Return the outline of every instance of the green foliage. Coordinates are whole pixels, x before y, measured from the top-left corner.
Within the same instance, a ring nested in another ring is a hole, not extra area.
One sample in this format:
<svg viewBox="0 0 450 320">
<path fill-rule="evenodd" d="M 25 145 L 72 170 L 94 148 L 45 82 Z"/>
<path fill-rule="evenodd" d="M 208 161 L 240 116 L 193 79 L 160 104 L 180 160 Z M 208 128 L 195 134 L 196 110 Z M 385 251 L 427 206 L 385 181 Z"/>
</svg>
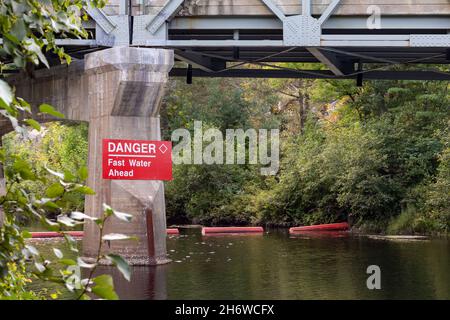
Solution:
<svg viewBox="0 0 450 320">
<path fill-rule="evenodd" d="M 14 90 L 4 80 L 0 80 L 0 114 L 10 122 L 15 132 L 21 135 L 17 152 L 6 154 L 4 147 L 0 148 L 0 164 L 5 165 L 5 176 L 7 180 L 6 193 L 0 195 L 2 218 L 0 232 L 0 299 L 32 299 L 43 298 L 27 289 L 27 283 L 36 278 L 63 285 L 80 299 L 88 299 L 95 296 L 106 299 L 117 299 L 111 277 L 103 274 L 94 279 L 93 275 L 101 259 L 105 258 L 102 253 L 102 247 L 105 241 L 114 241 L 120 235 L 103 235 L 104 226 L 108 219 L 114 217 L 128 221 L 130 217 L 123 213 L 118 213 L 106 205 L 103 214 L 98 218 L 93 218 L 76 211 L 70 212 L 75 199 L 86 194 L 93 194 L 93 190 L 84 185 L 87 175 L 87 170 L 81 162 L 85 159 L 78 158 L 85 148 L 82 135 L 77 137 L 76 130 L 67 136 L 63 135 L 57 138 L 67 138 L 68 141 L 53 143 L 51 135 L 42 137 L 41 146 L 46 147 L 41 153 L 33 154 L 21 148 L 34 139 L 27 126 L 33 127 L 38 133 L 42 134 L 41 127 L 33 118 L 30 104 L 15 95 Z M 58 56 L 61 62 L 70 63 L 70 56 L 66 54 L 62 48 L 56 46 L 55 38 L 76 37 L 87 37 L 87 32 L 82 28 L 81 21 L 87 17 L 83 11 L 86 6 L 101 6 L 105 3 L 101 0 L 42 1 L 28 0 L 0 0 L 0 37 L 3 41 L 0 51 L 0 75 L 7 69 L 30 69 L 42 63 L 48 67 L 47 55 Z M 46 257 L 29 243 L 30 233 L 22 229 L 19 217 L 38 220 L 46 229 L 62 233 L 71 251 L 78 253 L 76 241 L 63 231 L 84 223 L 85 220 L 92 220 L 100 231 L 97 256 L 94 263 L 87 263 L 78 257 L 76 260 L 64 258 L 62 252 L 57 249 L 53 250 L 54 257 Z M 39 112 L 56 117 L 64 117 L 49 104 L 40 104 Z M 128 271 L 119 257 L 115 257 L 115 261 L 125 278 L 130 279 Z M 81 269 L 90 269 L 89 277 L 81 279 Z M 51 298 L 57 298 L 57 293 L 52 293 Z M 57 169 L 65 169 L 63 173 Z"/>
<path fill-rule="evenodd" d="M 118 297 L 114 290 L 114 287 L 113 282 L 111 276 L 107 275 L 102 275 L 92 279 L 95 284 L 92 289 L 92 292 L 101 298 L 109 300 L 118 300 Z"/>
<path fill-rule="evenodd" d="M 126 221 L 130 221 L 131 215 L 115 211 L 108 206 L 104 204 L 104 214 L 99 218 L 93 218 L 79 212 L 63 212 L 62 207 L 66 201 L 64 196 L 80 192 L 85 174 L 85 169 L 79 170 L 80 176 L 73 174 L 70 181 L 64 179 L 65 174 L 47 168 L 48 173 L 60 179 L 46 190 L 46 194 L 41 197 L 20 187 L 23 183 L 33 181 L 45 182 L 46 178 L 34 172 L 27 162 L 16 157 L 11 169 L 6 170 L 5 174 L 9 181 L 6 195 L 2 196 L 1 201 L 5 215 L 2 228 L 0 230 L 0 271 L 2 276 L 0 283 L 0 298 L 9 298 L 32 297 L 32 293 L 25 289 L 25 285 L 30 279 L 35 278 L 65 285 L 68 290 L 73 292 L 81 299 L 90 298 L 86 292 L 98 292 L 98 298 L 116 298 L 113 287 L 103 279 L 110 276 L 104 276 L 101 282 L 97 283 L 93 275 L 101 259 L 107 258 L 102 254 L 102 247 L 105 242 L 126 239 L 130 238 L 119 234 L 103 234 L 104 227 L 108 220 L 113 217 Z M 65 258 L 60 250 L 54 249 L 53 251 L 56 258 L 51 258 L 42 254 L 25 240 L 31 236 L 27 231 L 23 231 L 18 221 L 19 212 L 21 216 L 37 218 L 48 230 L 56 231 L 62 233 L 71 251 L 78 253 L 76 241 L 63 231 L 83 224 L 85 220 L 92 220 L 100 230 L 100 235 L 98 247 L 98 255 L 94 263 L 87 263 L 78 257 L 76 262 L 72 259 Z M 114 255 L 114 261 L 126 279 L 130 279 L 130 270 L 124 265 L 126 261 Z M 85 269 L 90 269 L 89 276 L 83 280 L 80 276 L 81 272 L 75 273 L 74 265 L 78 270 Z M 58 211 L 58 216 L 53 219 L 48 218 L 50 212 Z M 99 286 L 97 290 L 93 291 L 94 285 Z"/>
<path fill-rule="evenodd" d="M 174 180 L 166 184 L 166 211 L 169 223 L 182 223 L 191 221 L 196 223 L 213 224 L 248 224 L 256 221 L 256 213 L 245 209 L 247 203 L 248 188 L 262 181 L 258 167 L 254 165 L 215 165 L 178 165 L 174 167 Z M 179 81 L 173 81 L 162 112 L 163 132 L 166 139 L 170 140 L 171 131 L 178 128 L 192 129 L 195 120 L 203 120 L 203 130 L 210 128 L 216 128 L 225 133 L 225 129 L 242 128 L 268 128 L 277 127 L 277 116 L 267 117 L 274 99 L 274 95 L 257 96 L 259 97 L 245 95 L 245 83 L 239 80 L 231 79 L 221 79 L 207 80 L 197 79 L 194 85 L 188 86 Z"/>
<path fill-rule="evenodd" d="M 270 80 L 224 81 L 215 80 L 209 89 L 201 80 L 192 89 L 175 83 L 167 105 L 167 129 L 184 127 L 194 120 L 203 120 L 222 130 L 230 125 L 265 127 L 264 117 L 275 119 L 271 124 L 282 128 L 281 167 L 276 177 L 262 177 L 249 166 L 218 166 L 180 165 L 175 168 L 173 181 L 167 184 L 167 211 L 171 221 L 191 221 L 212 224 L 264 223 L 278 225 L 291 225 L 336 222 L 348 219 L 354 225 L 366 231 L 401 233 L 407 232 L 442 233 L 448 232 L 449 211 L 449 183 L 448 120 L 450 116 L 448 84 L 439 82 L 373 81 L 358 89 L 351 81 Z M 240 117 L 238 122 L 229 121 L 225 115 L 229 115 L 230 103 Z M 205 96 L 215 100 L 212 104 Z"/>
<path fill-rule="evenodd" d="M 437 173 L 432 182 L 425 187 L 425 200 L 424 211 L 427 215 L 428 219 L 432 221 L 436 226 L 434 229 L 443 232 L 450 233 L 450 135 L 449 126 L 447 126 L 444 138 L 445 147 L 439 156 L 439 165 L 437 169 Z"/>
<path fill-rule="evenodd" d="M 38 300 L 43 299 L 43 296 L 35 293 L 26 289 L 27 285 L 33 281 L 29 278 L 29 274 L 26 270 L 24 265 L 19 265 L 19 266 L 15 263 L 8 263 L 7 274 L 3 276 L 2 281 L 0 281 L 0 293 L 4 293 L 7 292 L 8 294 L 4 296 L 0 295 L 0 299 L 11 300 Z"/>
<path fill-rule="evenodd" d="M 420 206 L 420 199 L 411 197 L 411 192 L 418 186 L 436 173 L 437 158 L 444 144 L 436 133 L 446 127 L 449 116 L 449 98 L 444 85 L 392 82 L 384 83 L 374 82 L 367 85 L 364 90 L 343 106 L 333 111 L 339 115 L 333 122 L 313 120 L 303 136 L 296 138 L 283 151 L 285 159 L 282 166 L 279 183 L 275 187 L 270 198 L 261 207 L 263 221 L 276 223 L 280 221 L 296 224 L 306 224 L 335 221 L 348 218 L 357 225 L 375 225 L 379 231 L 385 228 L 391 218 L 396 216 L 410 205 Z M 354 104 L 364 107 L 364 122 L 356 121 L 350 110 Z M 387 86 L 392 89 L 385 94 Z"/>
<path fill-rule="evenodd" d="M 254 127 L 269 128 L 276 127 L 279 120 L 275 117 L 267 117 L 272 105 L 275 101 L 274 95 L 270 94 L 259 96 L 249 95 L 246 91 L 246 84 L 241 81 L 234 79 L 197 79 L 193 85 L 187 85 L 181 81 L 171 81 L 165 104 L 161 111 L 163 138 L 170 140 L 170 135 L 173 130 L 180 128 L 192 129 L 193 124 L 195 120 L 203 121 L 206 127 L 210 127 L 217 128 L 222 131 L 226 129 Z"/>
<path fill-rule="evenodd" d="M 17 158 L 27 162 L 28 166 L 32 168 L 44 180 L 26 181 L 17 184 L 17 188 L 21 188 L 29 191 L 42 197 L 55 198 L 60 196 L 64 189 L 58 182 L 59 178 L 49 173 L 46 168 L 51 168 L 56 171 L 65 172 L 69 177 L 71 172 L 75 172 L 81 168 L 86 168 L 86 163 L 88 148 L 87 143 L 88 125 L 83 123 L 76 125 L 64 125 L 56 122 L 47 124 L 39 131 L 31 131 L 28 138 L 13 132 L 3 137 L 3 143 L 6 153 L 5 155 L 6 159 L 4 170 L 7 172 L 13 170 L 14 159 Z M 70 195 L 66 195 L 60 200 L 59 204 L 63 212 L 82 211 L 84 207 L 84 192 L 77 192 Z M 87 177 L 87 172 L 79 172 L 84 181 Z M 51 216 L 55 216 L 56 212 Z"/>
<path fill-rule="evenodd" d="M 44 52 L 51 51 L 55 54 L 62 60 L 70 63 L 70 56 L 65 53 L 63 48 L 56 46 L 56 34 L 60 38 L 73 36 L 78 37 L 87 37 L 88 35 L 81 25 L 82 20 L 87 18 L 86 14 L 82 12 L 82 8 L 89 5 L 100 6 L 104 6 L 104 1 L 100 0 L 89 1 L 85 0 L 58 1 L 56 0 L 45 1 L 27 0 L 5 0 L 0 2 L 0 33 L 3 43 L 0 54 L 3 57 L 7 56 L 12 58 L 13 63 L 5 65 L 1 64 L 1 68 L 24 68 L 28 62 L 35 65 L 42 63 L 48 67 L 49 65 Z"/>
<path fill-rule="evenodd" d="M 433 231 L 434 227 L 430 224 L 430 220 L 424 219 L 418 212 L 416 208 L 412 207 L 408 207 L 407 209 L 403 211 L 400 215 L 393 217 L 386 229 L 387 234 L 411 234 L 419 232 L 420 233 L 429 233 Z"/>
<path fill-rule="evenodd" d="M 236 165 L 179 165 L 174 168 L 174 181 L 167 184 L 167 190 L 166 195 L 168 219 L 172 222 L 180 222 L 193 221 L 196 223 L 201 223 L 214 225 L 227 224 L 247 224 L 252 223 L 255 219 L 253 213 L 245 212 L 242 206 L 237 206 L 236 201 L 246 193 L 245 186 L 248 181 L 256 180 L 258 172 L 256 169 L 252 170 L 244 166 Z"/>
</svg>

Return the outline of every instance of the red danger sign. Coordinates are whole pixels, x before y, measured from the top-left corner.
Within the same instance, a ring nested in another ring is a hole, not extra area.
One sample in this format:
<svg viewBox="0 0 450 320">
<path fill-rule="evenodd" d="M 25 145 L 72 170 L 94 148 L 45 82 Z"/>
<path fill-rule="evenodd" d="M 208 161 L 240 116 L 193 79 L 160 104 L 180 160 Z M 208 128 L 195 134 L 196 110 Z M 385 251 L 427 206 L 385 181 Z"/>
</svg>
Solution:
<svg viewBox="0 0 450 320">
<path fill-rule="evenodd" d="M 172 146 L 170 141 L 155 141 L 133 140 L 123 140 L 103 139 L 103 179 L 133 180 L 172 180 Z"/>
</svg>

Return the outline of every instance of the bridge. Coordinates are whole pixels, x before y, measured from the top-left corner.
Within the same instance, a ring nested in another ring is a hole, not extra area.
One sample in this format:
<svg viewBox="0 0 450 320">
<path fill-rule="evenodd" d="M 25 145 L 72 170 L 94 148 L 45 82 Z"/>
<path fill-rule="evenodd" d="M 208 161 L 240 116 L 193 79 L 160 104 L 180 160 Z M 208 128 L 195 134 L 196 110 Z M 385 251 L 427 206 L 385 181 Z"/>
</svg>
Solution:
<svg viewBox="0 0 450 320">
<path fill-rule="evenodd" d="M 137 235 L 140 242 L 120 242 L 111 245 L 110 249 L 123 255 L 133 264 L 166 264 L 164 186 L 161 181 L 137 181 L 103 180 L 101 174 L 101 141 L 106 138 L 160 140 L 159 108 L 169 77 L 185 77 L 189 83 L 196 77 L 259 77 L 337 79 L 354 79 L 360 86 L 364 80 L 381 79 L 426 80 L 450 81 L 450 73 L 435 65 L 447 66 L 450 62 L 450 0 L 143 0 L 112 0 L 103 8 L 85 8 L 90 18 L 83 25 L 90 33 L 89 39 L 60 39 L 56 41 L 75 59 L 70 66 L 62 65 L 56 60 L 50 60 L 52 68 L 33 71 L 32 77 L 23 73 L 6 77 L 16 87 L 18 95 L 28 100 L 35 106 L 42 102 L 51 103 L 71 121 L 89 121 L 89 184 L 98 194 L 86 198 L 86 212 L 93 216 L 101 214 L 102 203 L 107 203 L 117 210 L 132 213 L 135 218 L 131 224 L 116 222 L 109 224 L 106 231 Z M 96 227 L 87 223 L 83 248 L 85 256 L 95 256 Z M 0 120 L 0 135 L 12 130 L 6 121 Z M 302 69 L 287 67 L 282 62 L 308 63 Z M 323 68 L 307 68 L 311 63 L 322 64 Z M 399 71 L 398 65 L 409 66 Z M 39 119 L 45 121 L 54 120 L 48 117 Z"/>
<path fill-rule="evenodd" d="M 192 70 L 175 69 L 170 72 L 174 76 L 239 77 L 249 76 L 256 77 L 357 78 L 380 79 L 448 80 L 448 74 L 424 70 L 404 72 L 392 72 L 392 66 L 398 64 L 445 64 L 449 63 L 450 29 L 450 1 L 446 0 L 210 0 L 133 0 L 130 7 L 128 0 L 111 0 L 104 9 L 87 8 L 91 18 L 84 26 L 93 34 L 92 39 L 76 40 L 59 40 L 75 57 L 82 58 L 88 53 L 105 47 L 122 46 L 148 47 L 174 49 L 176 59 L 193 66 Z M 271 67 L 270 63 L 278 62 L 322 63 L 329 69 L 318 71 Z M 243 70 L 237 66 L 227 67 L 232 62 L 264 66 L 272 70 Z"/>
</svg>

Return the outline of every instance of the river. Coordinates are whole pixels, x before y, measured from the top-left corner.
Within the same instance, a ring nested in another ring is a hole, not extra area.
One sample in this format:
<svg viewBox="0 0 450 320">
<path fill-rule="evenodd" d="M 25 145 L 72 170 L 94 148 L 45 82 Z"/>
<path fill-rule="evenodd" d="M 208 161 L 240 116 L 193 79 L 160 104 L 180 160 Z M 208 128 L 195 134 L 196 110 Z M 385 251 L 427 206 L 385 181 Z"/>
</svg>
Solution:
<svg viewBox="0 0 450 320">
<path fill-rule="evenodd" d="M 311 235 L 289 236 L 286 230 L 272 230 L 261 235 L 202 236 L 198 230 L 190 229 L 178 236 L 169 236 L 167 243 L 169 257 L 174 261 L 167 265 L 155 267 L 133 267 L 132 281 L 128 283 L 117 271 L 110 267 L 101 267 L 100 272 L 112 273 L 116 286 L 116 290 L 122 299 L 450 299 L 450 241 L 439 239 L 423 241 L 399 241 L 372 239 L 366 236 L 345 234 L 328 236 Z M 366 272 L 368 265 L 378 265 L 381 270 L 381 290 L 371 290 L 367 288 L 366 281 L 369 276 Z M 44 251 L 49 250 L 54 243 L 42 242 L 38 246 Z M 42 286 L 42 283 L 34 283 L 34 286 Z M 70 294 L 64 294 L 63 297 L 70 298 Z"/>
</svg>

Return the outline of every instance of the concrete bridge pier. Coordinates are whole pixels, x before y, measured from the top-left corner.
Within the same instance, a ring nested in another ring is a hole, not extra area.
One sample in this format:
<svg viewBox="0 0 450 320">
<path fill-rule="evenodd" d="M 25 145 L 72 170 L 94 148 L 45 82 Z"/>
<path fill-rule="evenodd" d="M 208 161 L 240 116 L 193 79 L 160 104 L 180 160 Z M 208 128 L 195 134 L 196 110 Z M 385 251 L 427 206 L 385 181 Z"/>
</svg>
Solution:
<svg viewBox="0 0 450 320">
<path fill-rule="evenodd" d="M 88 185 L 95 190 L 96 195 L 86 197 L 85 210 L 88 215 L 99 217 L 103 211 L 102 204 L 106 203 L 116 210 L 134 215 L 131 224 L 112 217 L 106 227 L 104 233 L 119 233 L 138 237 L 138 240 L 112 241 L 105 248 L 105 252 L 109 251 L 123 255 L 131 265 L 155 265 L 169 262 L 166 255 L 166 222 L 164 192 L 163 181 L 102 180 L 102 139 L 113 139 L 160 140 L 160 127 L 159 110 L 168 80 L 168 74 L 174 63 L 173 51 L 161 49 L 115 47 L 86 55 L 85 60 L 85 69 L 88 79 L 88 90 L 87 94 L 89 118 L 89 176 Z M 96 256 L 99 240 L 98 228 L 90 221 L 85 226 L 85 236 L 83 242 L 83 255 L 88 258 Z"/>
</svg>

